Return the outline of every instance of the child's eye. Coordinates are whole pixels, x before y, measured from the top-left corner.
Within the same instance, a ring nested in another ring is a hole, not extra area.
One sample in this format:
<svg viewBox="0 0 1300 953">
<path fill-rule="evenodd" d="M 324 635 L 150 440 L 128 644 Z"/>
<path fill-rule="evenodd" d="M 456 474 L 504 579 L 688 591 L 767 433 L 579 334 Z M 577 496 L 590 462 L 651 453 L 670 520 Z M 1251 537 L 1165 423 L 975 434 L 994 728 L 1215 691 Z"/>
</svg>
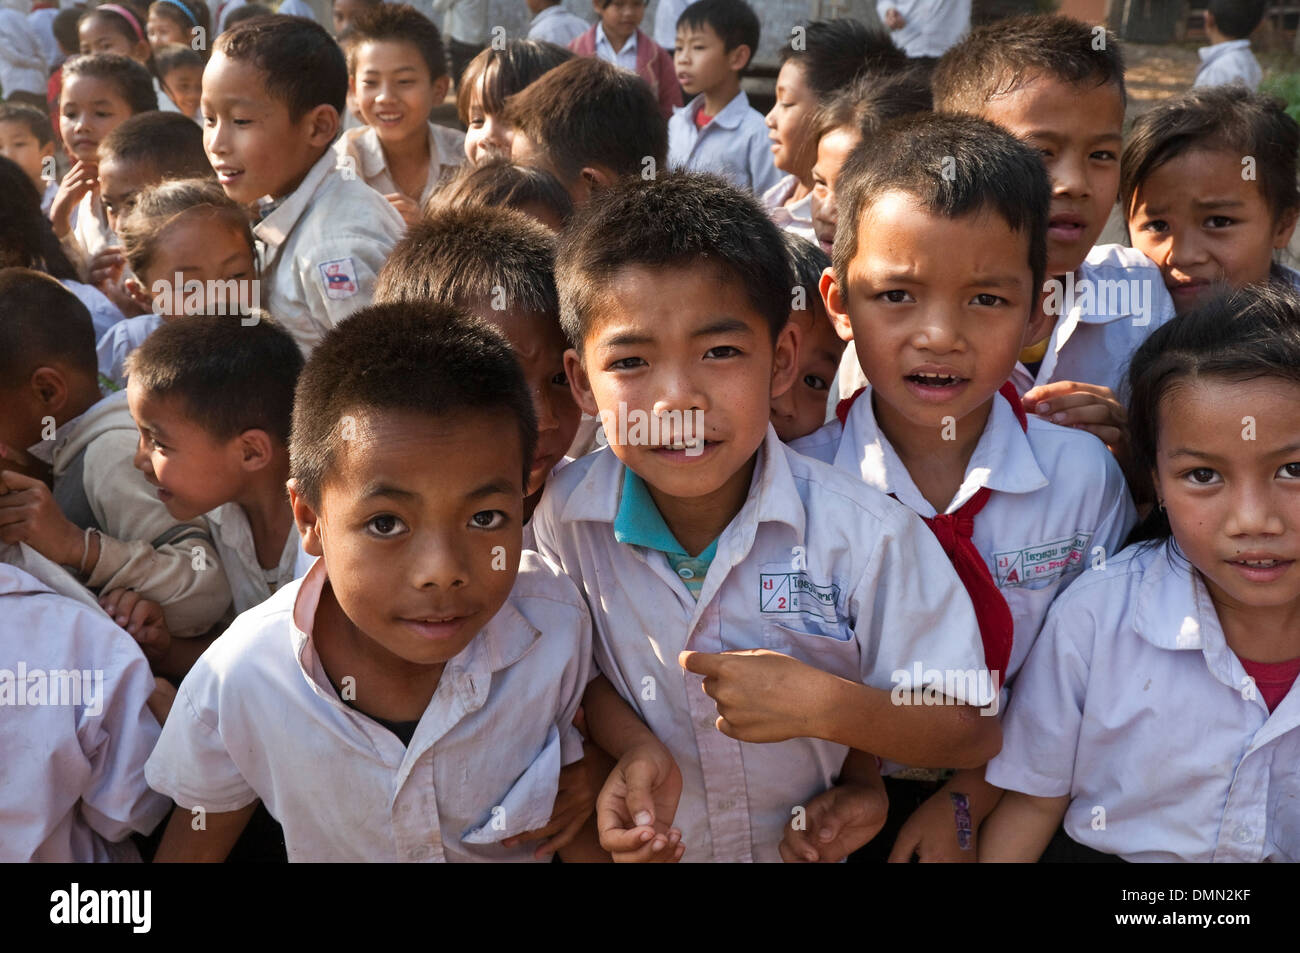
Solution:
<svg viewBox="0 0 1300 953">
<path fill-rule="evenodd" d="M 1154 233 L 1161 233 L 1168 230 L 1168 224 L 1163 220 L 1151 220 L 1141 225 L 1140 230 L 1145 232 Z"/>
<path fill-rule="evenodd" d="M 882 293 L 876 297 L 892 303 L 904 303 L 911 297 L 905 290 L 897 289 L 893 289 Z"/>
<path fill-rule="evenodd" d="M 721 358 L 726 358 L 741 355 L 740 349 L 733 346 L 724 345 L 711 348 L 706 352 L 706 357 Z"/>
<path fill-rule="evenodd" d="M 980 306 L 991 307 L 996 306 L 999 304 L 1006 303 L 1006 299 L 990 293 L 981 293 L 976 295 L 973 301 Z"/>
<path fill-rule="evenodd" d="M 1283 465 L 1279 470 L 1277 475 L 1284 479 L 1300 479 L 1300 462 L 1292 462 Z"/>
<path fill-rule="evenodd" d="M 475 513 L 471 518 L 471 526 L 482 529 L 499 529 L 505 524 L 507 517 L 503 511 L 497 510 L 486 510 Z"/>
<path fill-rule="evenodd" d="M 638 357 L 628 357 L 611 362 L 608 369 L 615 370 L 628 370 L 645 365 L 644 360 Z"/>
<path fill-rule="evenodd" d="M 1207 219 L 1205 223 L 1206 227 L 1213 229 L 1225 228 L 1234 224 L 1234 220 L 1228 217 L 1219 215 L 1221 216 L 1212 216 Z"/>
<path fill-rule="evenodd" d="M 1194 484 L 1203 486 L 1213 484 L 1218 478 L 1217 472 L 1210 468 L 1196 468 L 1187 472 L 1185 475 L 1188 480 Z"/>
<path fill-rule="evenodd" d="M 828 390 L 828 383 L 823 379 L 816 375 L 810 374 L 803 377 L 803 383 L 808 387 L 817 391 L 823 391 Z"/>
<path fill-rule="evenodd" d="M 1100 150 L 1092 153 L 1090 156 L 1091 159 L 1103 161 L 1113 161 L 1117 158 L 1114 152 L 1107 150 Z"/>
<path fill-rule="evenodd" d="M 385 538 L 397 535 L 398 531 L 405 528 L 401 520 L 390 514 L 382 514 L 369 520 L 366 527 L 373 535 Z"/>
</svg>

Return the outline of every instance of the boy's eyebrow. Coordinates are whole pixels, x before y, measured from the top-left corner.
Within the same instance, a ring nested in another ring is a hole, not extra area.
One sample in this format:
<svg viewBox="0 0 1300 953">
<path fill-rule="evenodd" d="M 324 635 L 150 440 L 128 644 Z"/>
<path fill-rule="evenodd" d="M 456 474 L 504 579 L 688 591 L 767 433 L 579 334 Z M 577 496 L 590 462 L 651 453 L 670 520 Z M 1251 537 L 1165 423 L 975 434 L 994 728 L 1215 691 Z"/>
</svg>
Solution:
<svg viewBox="0 0 1300 953">
<path fill-rule="evenodd" d="M 363 501 L 382 496 L 402 500 L 414 500 L 419 498 L 419 494 L 381 481 L 373 481 L 364 487 L 360 497 Z"/>
<path fill-rule="evenodd" d="M 865 272 L 861 275 L 875 284 L 889 284 L 896 283 L 915 284 L 920 281 L 915 271 L 909 268 L 889 271 Z M 1022 278 L 1014 274 L 1002 274 L 974 275 L 964 286 L 969 287 L 984 287 L 1013 288 L 1022 285 Z"/>
<path fill-rule="evenodd" d="M 695 338 L 730 333 L 742 333 L 753 334 L 753 329 L 746 322 L 736 317 L 727 316 L 719 318 L 704 326 L 692 331 L 690 337 Z"/>
<path fill-rule="evenodd" d="M 417 68 L 412 65 L 402 65 L 390 71 L 394 73 L 411 72 L 418 72 Z M 365 74 L 383 72 L 382 67 L 376 66 L 368 66 L 360 73 Z"/>
<path fill-rule="evenodd" d="M 466 496 L 467 500 L 474 501 L 496 495 L 503 495 L 510 496 L 519 493 L 518 488 L 507 479 L 500 478 L 488 482 L 469 492 Z"/>
<path fill-rule="evenodd" d="M 1199 208 L 1205 209 L 1226 208 L 1239 207 L 1245 204 L 1241 199 L 1223 198 L 1221 199 L 1198 199 L 1194 200 L 1194 205 Z"/>
</svg>

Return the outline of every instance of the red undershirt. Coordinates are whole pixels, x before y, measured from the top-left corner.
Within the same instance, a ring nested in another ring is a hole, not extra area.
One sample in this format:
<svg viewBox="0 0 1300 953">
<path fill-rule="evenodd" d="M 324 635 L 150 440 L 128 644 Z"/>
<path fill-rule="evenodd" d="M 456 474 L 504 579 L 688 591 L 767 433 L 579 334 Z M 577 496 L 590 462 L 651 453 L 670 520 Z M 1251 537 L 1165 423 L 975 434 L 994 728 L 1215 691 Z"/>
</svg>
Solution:
<svg viewBox="0 0 1300 953">
<path fill-rule="evenodd" d="M 1247 660 L 1238 656 L 1245 671 L 1253 680 L 1270 713 L 1274 710 L 1279 702 L 1287 695 L 1300 673 L 1300 657 L 1275 663 L 1266 663 Z"/>
<path fill-rule="evenodd" d="M 702 108 L 696 113 L 695 122 L 697 128 L 701 129 L 709 123 L 715 117 L 706 114 Z"/>
</svg>

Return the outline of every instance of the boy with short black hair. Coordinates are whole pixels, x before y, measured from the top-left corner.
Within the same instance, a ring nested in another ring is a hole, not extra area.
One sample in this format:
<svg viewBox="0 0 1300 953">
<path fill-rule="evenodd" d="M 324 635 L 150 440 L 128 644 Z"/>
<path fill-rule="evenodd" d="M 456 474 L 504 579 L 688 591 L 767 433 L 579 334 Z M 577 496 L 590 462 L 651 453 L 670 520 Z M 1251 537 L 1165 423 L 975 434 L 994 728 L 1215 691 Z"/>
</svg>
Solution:
<svg viewBox="0 0 1300 953">
<path fill-rule="evenodd" d="M 556 475 L 534 517 L 538 546 L 580 584 L 593 611 L 598 667 L 674 756 L 684 782 L 676 815 L 687 860 L 838 860 L 878 831 L 885 809 L 874 762 L 863 751 L 923 764 L 981 760 L 999 746 L 996 720 L 969 716 L 996 696 L 976 686 L 925 710 L 891 703 L 892 674 L 916 663 L 982 670 L 975 618 L 933 537 L 914 514 L 848 475 L 786 449 L 769 426 L 769 402 L 789 388 L 796 370 L 794 332 L 788 325 L 791 269 L 780 233 L 752 198 L 711 176 L 672 172 L 652 181 L 629 180 L 594 200 L 562 235 L 557 270 L 562 320 L 573 346 L 564 359 L 579 405 L 603 419 L 611 447 L 576 461 Z M 805 806 L 810 832 L 825 822 L 835 835 L 822 843 L 788 828 L 795 806 Z M 605 826 L 602 837 L 618 838 L 617 827 Z"/>
<path fill-rule="evenodd" d="M 1047 293 L 1012 378 L 1028 410 L 1050 420 L 1089 431 L 1122 454 L 1126 439 L 1121 390 L 1123 369 L 1142 340 L 1175 314 L 1158 268 L 1139 251 L 1118 245 L 1095 245 L 1117 200 L 1125 100 L 1123 58 L 1117 38 L 1088 24 L 1062 16 L 1020 16 L 979 27 L 945 54 L 932 75 L 935 111 L 973 114 L 999 124 L 1041 152 L 1053 185 L 1048 234 Z"/>
<path fill-rule="evenodd" d="M 454 173 L 465 160 L 464 132 L 428 121 L 429 112 L 444 101 L 449 83 L 441 34 L 432 22 L 409 5 L 383 3 L 358 15 L 350 27 L 347 58 L 352 95 L 366 126 L 347 130 L 334 146 L 341 165 L 347 160 L 365 182 L 385 197 L 402 216 L 408 226 L 413 225 L 436 185 Z"/>
<path fill-rule="evenodd" d="M 270 320 L 255 321 L 223 315 L 199 315 L 164 324 L 128 356 L 127 401 L 141 438 L 133 462 L 176 519 L 206 517 L 238 614 L 264 601 L 306 569 L 284 488 L 289 469 L 288 446 L 293 392 L 303 360 L 291 337 Z"/>
<path fill-rule="evenodd" d="M 146 770 L 150 785 L 178 802 L 157 854 L 159 860 L 223 859 L 260 800 L 283 825 L 290 860 L 476 861 L 533 859 L 532 848 L 501 843 L 546 823 L 555 800 L 561 765 L 578 759 L 582 743 L 572 722 L 590 675 L 590 617 L 574 585 L 535 553 L 521 551 L 522 499 L 537 434 L 529 393 L 507 340 L 497 331 L 444 304 L 406 302 L 367 307 L 328 332 L 298 378 L 290 446 L 290 498 L 305 549 L 319 558 L 305 576 L 238 619 L 193 668 Z M 194 831 L 189 808 L 206 808 L 206 830 Z"/>
<path fill-rule="evenodd" d="M 253 230 L 266 248 L 261 272 L 269 286 L 264 298 L 267 309 L 293 337 L 307 354 L 329 328 L 370 300 L 375 275 L 404 228 L 401 216 L 372 188 L 336 167 L 337 159 L 330 147 L 338 132 L 348 86 L 346 62 L 338 46 L 322 27 L 302 18 L 277 15 L 237 26 L 219 36 L 203 80 L 204 144 L 211 164 L 228 196 L 246 205 L 260 204 L 260 219 Z M 261 118 L 251 123 L 246 120 L 255 110 Z"/>
<path fill-rule="evenodd" d="M 1257 88 L 1262 77 L 1262 70 L 1251 49 L 1250 36 L 1262 21 L 1267 5 L 1265 0 L 1209 0 L 1205 12 L 1205 31 L 1212 44 L 1198 50 L 1200 63 L 1193 86 L 1241 84 L 1252 90 Z"/>
<path fill-rule="evenodd" d="M 679 17 L 675 57 L 677 78 L 685 92 L 693 97 L 686 105 L 675 111 L 668 124 L 670 166 L 719 174 L 734 184 L 761 196 L 782 177 L 773 163 L 764 117 L 750 106 L 740 81 L 759 45 L 760 26 L 757 16 L 744 0 L 696 0 Z"/>
<path fill-rule="evenodd" d="M 375 302 L 434 301 L 460 308 L 498 328 L 510 342 L 524 372 L 538 422 L 538 444 L 530 466 L 523 515 L 529 521 L 551 473 L 561 463 L 577 432 L 580 415 L 563 368 L 566 340 L 559 322 L 559 305 L 554 276 L 555 239 L 551 231 L 521 212 L 504 208 L 472 207 L 438 210 L 413 227 L 396 246 L 377 279 Z M 525 529 L 526 546 L 531 543 L 531 530 Z"/>
<path fill-rule="evenodd" d="M 3 102 L 0 106 L 0 155 L 17 163 L 42 195 L 42 212 L 47 214 L 59 187 L 57 177 L 53 175 L 55 148 L 53 127 L 48 116 L 34 106 L 25 103 Z"/>
<path fill-rule="evenodd" d="M 596 58 L 579 57 L 554 68 L 507 101 L 504 118 L 514 129 L 511 147 L 511 161 L 544 169 L 559 178 L 577 206 L 586 202 L 593 193 L 626 178 L 665 168 L 667 149 L 667 130 L 648 85 L 639 77 Z"/>
<path fill-rule="evenodd" d="M 1031 323 L 1047 262 L 1046 235 L 1051 192 L 1043 164 L 1033 149 L 987 121 L 967 116 L 924 115 L 896 121 L 851 154 L 840 177 L 833 270 L 822 276 L 822 295 L 841 338 L 852 341 L 870 385 L 839 406 L 838 419 L 792 447 L 850 473 L 917 512 L 942 542 L 976 608 L 987 666 L 1001 685 L 1015 677 L 1035 640 L 1051 602 L 1098 553 L 1117 552 L 1137 518 L 1123 477 L 1112 455 L 1091 436 L 1026 416 L 1009 378 Z M 891 834 L 924 802 L 897 839 L 891 859 L 974 859 L 963 839 L 996 804 L 997 795 L 978 768 L 959 772 L 944 788 L 942 775 L 890 780 Z"/>
<path fill-rule="evenodd" d="M 53 468 L 53 491 L 39 480 L 7 470 L 0 473 L 0 542 L 25 542 L 46 558 L 66 568 L 89 589 L 106 592 L 129 588 L 162 606 L 170 632 L 183 639 L 203 633 L 220 618 L 230 602 L 230 592 L 202 518 L 176 520 L 131 465 L 139 438 L 122 393 L 100 399 L 94 336 L 89 314 L 75 296 L 50 277 L 23 268 L 0 269 L 0 405 L 0 444 L 27 450 Z"/>
<path fill-rule="evenodd" d="M 817 245 L 784 229 L 783 236 L 792 264 L 794 279 L 789 321 L 798 333 L 798 371 L 790 390 L 771 401 L 771 422 L 779 438 L 787 443 L 815 432 L 825 423 L 829 396 L 846 344 L 836 333 L 820 294 L 821 275 L 832 265 L 829 256 Z"/>
<path fill-rule="evenodd" d="M 201 125 L 202 120 L 200 107 L 202 75 L 206 61 L 199 52 L 184 44 L 171 43 L 154 50 L 154 67 L 162 90 L 175 106 L 178 112 Z"/>
</svg>

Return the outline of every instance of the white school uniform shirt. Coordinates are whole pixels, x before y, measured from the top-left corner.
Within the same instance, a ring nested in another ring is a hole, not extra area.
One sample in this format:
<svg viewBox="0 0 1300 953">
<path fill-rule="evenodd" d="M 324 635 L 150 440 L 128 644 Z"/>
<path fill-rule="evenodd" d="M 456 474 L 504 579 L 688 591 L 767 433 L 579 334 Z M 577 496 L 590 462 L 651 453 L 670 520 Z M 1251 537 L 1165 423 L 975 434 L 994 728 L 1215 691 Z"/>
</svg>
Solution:
<svg viewBox="0 0 1300 953">
<path fill-rule="evenodd" d="M 146 772 L 150 785 L 188 809 L 198 805 L 215 812 L 235 811 L 260 798 L 283 828 L 289 860 L 312 862 L 399 862 L 531 861 L 535 843 L 505 849 L 500 840 L 545 825 L 552 813 L 561 767 L 582 757 L 582 740 L 572 722 L 591 673 L 590 616 L 575 586 L 536 553 L 524 552 L 511 597 L 465 649 L 449 662 L 408 746 L 381 724 L 342 703 L 325 672 L 311 638 L 315 615 L 327 576 L 324 560 L 317 559 L 305 576 L 238 618 L 198 661 L 183 683 Z"/>
<path fill-rule="evenodd" d="M 161 316 L 151 312 L 122 320 L 114 324 L 100 337 L 96 347 L 101 390 L 122 390 L 126 384 L 125 362 L 130 353 L 140 346 L 149 335 L 162 326 L 163 320 Z"/>
<path fill-rule="evenodd" d="M 1101 555 L 1117 554 L 1137 517 L 1121 468 L 1101 441 L 1089 433 L 1056 425 L 1030 415 L 1023 430 L 1008 401 L 995 395 L 987 423 L 967 466 L 965 479 L 944 511 L 952 514 L 986 485 L 993 491 L 984 508 L 975 516 L 972 540 L 1009 607 L 1015 628 L 1005 680 L 1012 681 L 1028 654 L 1053 600 Z M 809 436 L 791 442 L 791 448 L 854 474 L 881 493 L 890 494 L 918 515 L 932 519 L 938 512 L 922 495 L 889 439 L 879 429 L 872 406 L 872 391 L 869 387 L 851 408 L 844 426 L 837 419 Z"/>
<path fill-rule="evenodd" d="M 798 178 L 792 174 L 787 174 L 761 194 L 762 203 L 768 215 L 779 227 L 813 243 L 817 244 L 817 238 L 812 226 L 811 207 L 812 192 L 810 191 L 800 200 L 791 204 L 786 204 L 798 186 Z"/>
<path fill-rule="evenodd" d="M 268 571 L 259 566 L 251 527 L 243 508 L 232 502 L 205 513 L 221 566 L 230 584 L 235 612 L 242 613 L 265 601 L 286 585 L 305 574 L 313 561 L 302 549 L 300 535 L 295 527 L 290 528 L 277 566 Z"/>
<path fill-rule="evenodd" d="M 1234 83 L 1245 85 L 1250 90 L 1256 90 L 1262 78 L 1262 70 L 1251 50 L 1250 39 L 1244 38 L 1198 48 L 1200 64 L 1194 80 L 1194 87 L 1226 85 Z"/>
<path fill-rule="evenodd" d="M 602 23 L 597 23 L 595 32 L 596 38 L 595 53 L 597 57 L 621 68 L 636 72 L 637 60 L 637 32 L 633 31 L 620 50 L 614 50 L 612 44 L 606 35 Z"/>
<path fill-rule="evenodd" d="M 65 279 L 60 282 L 65 288 L 73 293 L 89 311 L 97 340 L 123 320 L 122 312 L 104 293 L 92 285 L 69 279 Z"/>
<path fill-rule="evenodd" d="M 377 274 L 405 227 L 402 218 L 380 194 L 338 166 L 336 152 L 327 149 L 293 192 L 274 203 L 253 229 L 259 244 L 263 280 L 269 287 L 264 307 L 292 336 L 306 355 L 334 325 L 370 303 Z"/>
<path fill-rule="evenodd" d="M 58 180 L 53 178 L 45 178 L 45 187 L 42 196 L 42 214 L 48 218 L 53 201 L 57 195 L 59 186 Z"/>
<path fill-rule="evenodd" d="M 653 37 L 656 43 L 671 54 L 675 48 L 676 40 L 676 28 L 678 19 L 692 0 L 659 0 L 656 10 L 653 28 Z"/>
<path fill-rule="evenodd" d="M 1203 580 L 1166 544 L 1129 548 L 1102 571 L 1086 573 L 1056 604 L 1026 665 L 1003 721 L 1003 748 L 986 768 L 986 779 L 998 787 L 1040 797 L 1071 797 L 1063 828 L 1074 841 L 1132 862 L 1217 862 L 1300 861 L 1300 691 L 1294 686 L 1271 714 L 1228 644 Z M 1105 808 L 1105 828 L 1093 829 L 1096 806 Z"/>
<path fill-rule="evenodd" d="M 1174 306 L 1158 267 L 1139 250 L 1115 244 L 1093 246 L 1077 274 L 1065 276 L 1059 296 L 1063 310 L 1055 323 L 1045 355 L 1035 376 L 1022 364 L 1018 363 L 1010 379 L 1021 395 L 1032 387 L 1060 380 L 1069 380 L 1109 387 L 1123 402 L 1127 367 L 1134 352 L 1151 333 L 1175 316 Z"/>
<path fill-rule="evenodd" d="M 489 32 L 489 0 L 432 0 L 431 13 L 444 13 L 443 34 L 465 44 L 480 44 L 486 42 Z"/>
<path fill-rule="evenodd" d="M 0 793 L 0 863 L 139 861 L 139 855 L 128 836 L 152 831 L 169 812 L 170 802 L 147 787 L 143 766 L 159 735 L 159 725 L 145 703 L 156 685 L 148 664 L 135 641 L 99 609 L 59 594 L 50 585 L 14 566 L 0 562 L 0 764 L 4 765 Z M 49 672 L 90 672 L 89 677 L 52 679 L 42 675 Z M 19 694 L 19 665 L 25 669 L 25 685 Z M 37 704 L 31 692 L 43 688 L 43 703 Z"/>
<path fill-rule="evenodd" d="M 782 173 L 774 166 L 766 127 L 762 115 L 752 108 L 743 89 L 702 129 L 695 125 L 696 116 L 704 105 L 704 96 L 699 94 L 683 107 L 676 107 L 668 123 L 669 150 L 668 159 L 670 167 L 718 174 L 736 186 L 761 196 L 780 181 Z"/>
<path fill-rule="evenodd" d="M 27 92 L 44 96 L 46 92 L 49 68 L 41 42 L 35 30 L 29 22 L 25 13 L 0 4 L 0 87 L 6 97 L 15 92 Z"/>
<path fill-rule="evenodd" d="M 971 19 L 971 0 L 876 0 L 876 11 L 883 25 L 889 8 L 897 9 L 906 22 L 899 30 L 888 31 L 892 41 L 910 57 L 939 57 L 969 32 Z"/>
<path fill-rule="evenodd" d="M 530 21 L 527 39 L 554 43 L 566 48 L 579 36 L 586 32 L 591 24 L 570 12 L 561 3 L 543 10 Z"/>
<path fill-rule="evenodd" d="M 531 523 L 539 551 L 553 559 L 583 589 L 593 613 L 597 666 L 675 758 L 684 783 L 673 825 L 681 829 L 686 861 L 779 861 L 778 845 L 792 810 L 833 785 L 849 748 L 817 739 L 801 738 L 770 744 L 747 744 L 728 738 L 716 729 L 717 706 L 702 690 L 703 679 L 678 665 L 678 652 L 770 648 L 850 680 L 890 691 L 918 660 L 925 668 L 983 671 L 984 657 L 972 606 L 934 536 L 914 514 L 856 480 L 785 448 L 769 425 L 746 502 L 721 535 L 697 601 L 660 551 L 617 541 L 613 532 L 624 480 L 624 466 L 608 447 L 575 461 L 553 477 Z M 958 700 L 980 706 L 993 699 L 983 679 L 970 683 L 977 697 Z"/>
<path fill-rule="evenodd" d="M 401 191 L 393 179 L 377 133 L 372 127 L 364 125 L 347 131 L 335 142 L 333 149 L 341 167 L 348 158 L 364 182 L 382 196 Z M 465 132 L 430 122 L 428 126 L 429 166 L 426 181 L 419 195 L 409 196 L 422 208 L 438 184 L 455 173 L 466 160 L 464 148 Z"/>
</svg>

